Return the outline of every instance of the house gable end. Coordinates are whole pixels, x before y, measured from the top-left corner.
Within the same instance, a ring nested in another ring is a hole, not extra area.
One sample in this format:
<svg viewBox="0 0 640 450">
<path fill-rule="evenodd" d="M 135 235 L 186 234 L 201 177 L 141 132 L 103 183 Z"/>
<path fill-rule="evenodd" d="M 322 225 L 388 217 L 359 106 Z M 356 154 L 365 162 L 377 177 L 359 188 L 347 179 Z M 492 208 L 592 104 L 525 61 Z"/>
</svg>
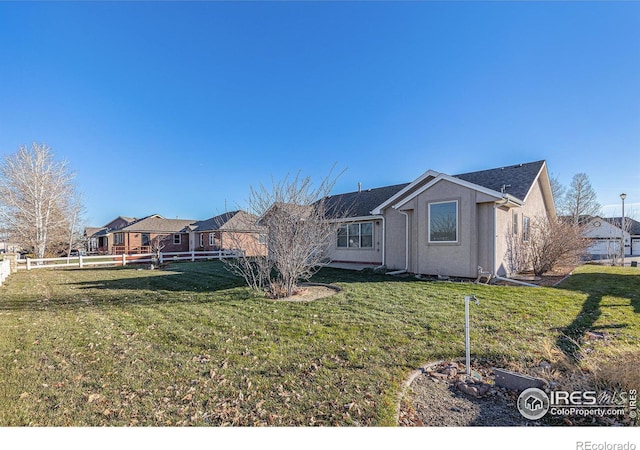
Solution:
<svg viewBox="0 0 640 450">
<path fill-rule="evenodd" d="M 503 197 L 500 193 L 453 177 L 443 174 L 439 174 L 438 176 L 427 183 L 404 198 L 399 199 L 399 201 L 391 206 L 395 209 L 399 209 L 406 205 L 406 204 L 426 191 L 442 181 L 446 181 L 478 192 L 483 195 L 482 199 L 486 202 L 491 201 L 496 201 L 502 199 Z"/>
</svg>

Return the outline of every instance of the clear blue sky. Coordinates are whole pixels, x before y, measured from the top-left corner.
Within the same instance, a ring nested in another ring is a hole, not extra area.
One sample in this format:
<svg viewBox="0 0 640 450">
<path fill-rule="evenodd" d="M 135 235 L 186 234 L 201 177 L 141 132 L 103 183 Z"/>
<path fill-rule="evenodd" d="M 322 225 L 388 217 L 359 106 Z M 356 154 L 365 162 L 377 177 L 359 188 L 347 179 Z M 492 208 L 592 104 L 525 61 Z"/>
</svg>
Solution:
<svg viewBox="0 0 640 450">
<path fill-rule="evenodd" d="M 16 152 L 21 143 L 46 142 L 59 158 L 69 159 L 86 203 L 88 224 L 101 226 L 118 215 L 141 217 L 155 212 L 168 217 L 203 219 L 243 205 L 251 187 L 298 172 L 320 179 L 335 165 L 338 171 L 345 169 L 334 192 L 355 191 L 358 182 L 369 188 L 411 181 L 428 169 L 454 174 L 546 158 L 550 172 L 566 186 L 577 171 L 587 173 L 606 212 L 620 215 L 620 192 L 627 192 L 626 208 L 640 216 L 640 3 L 634 2 L 189 2 L 84 2 L 0 3 L 0 155 Z"/>
</svg>

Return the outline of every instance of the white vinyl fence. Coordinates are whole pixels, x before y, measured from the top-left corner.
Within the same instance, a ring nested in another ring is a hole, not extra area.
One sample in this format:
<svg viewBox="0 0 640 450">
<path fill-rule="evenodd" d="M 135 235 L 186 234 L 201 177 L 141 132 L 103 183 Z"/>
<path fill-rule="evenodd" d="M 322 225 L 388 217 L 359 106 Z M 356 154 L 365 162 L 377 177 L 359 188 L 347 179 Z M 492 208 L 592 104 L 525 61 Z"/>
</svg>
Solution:
<svg viewBox="0 0 640 450">
<path fill-rule="evenodd" d="M 174 252 L 160 253 L 157 261 L 155 253 L 88 256 L 83 256 L 56 258 L 46 258 L 36 259 L 30 258 L 18 260 L 17 270 L 28 270 L 46 268 L 57 268 L 72 267 L 85 268 L 103 265 L 120 266 L 125 266 L 129 264 L 154 263 L 162 263 L 174 261 L 190 261 L 229 258 L 237 257 L 237 252 L 233 251 L 193 251 L 189 252 Z"/>
<path fill-rule="evenodd" d="M 4 281 L 9 275 L 11 273 L 10 262 L 8 259 L 4 259 L 0 261 L 0 286 L 2 285 Z"/>
</svg>

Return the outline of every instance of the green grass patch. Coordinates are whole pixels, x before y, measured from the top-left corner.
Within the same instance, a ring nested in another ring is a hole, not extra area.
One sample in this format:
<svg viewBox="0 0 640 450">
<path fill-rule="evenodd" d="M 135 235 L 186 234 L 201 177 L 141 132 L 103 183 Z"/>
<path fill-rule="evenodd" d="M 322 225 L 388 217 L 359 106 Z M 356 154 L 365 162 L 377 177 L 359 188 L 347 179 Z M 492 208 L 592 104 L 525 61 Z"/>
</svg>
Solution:
<svg viewBox="0 0 640 450">
<path fill-rule="evenodd" d="M 164 270 L 140 270 L 136 267 L 24 271 L 12 275 L 0 289 L 0 425 L 78 426 L 261 425 L 394 425 L 395 406 L 402 382 L 413 369 L 428 361 L 464 357 L 464 295 L 475 294 L 482 303 L 471 308 L 472 354 L 477 357 L 526 365 L 539 363 L 556 346 L 576 360 L 579 356 L 575 344 L 586 330 L 607 332 L 606 346 L 638 348 L 640 337 L 640 283 L 637 269 L 584 266 L 558 288 L 507 287 L 393 278 L 382 275 L 323 269 L 313 281 L 337 283 L 343 290 L 336 295 L 306 303 L 266 300 L 249 291 L 218 262 L 177 263 Z"/>
</svg>

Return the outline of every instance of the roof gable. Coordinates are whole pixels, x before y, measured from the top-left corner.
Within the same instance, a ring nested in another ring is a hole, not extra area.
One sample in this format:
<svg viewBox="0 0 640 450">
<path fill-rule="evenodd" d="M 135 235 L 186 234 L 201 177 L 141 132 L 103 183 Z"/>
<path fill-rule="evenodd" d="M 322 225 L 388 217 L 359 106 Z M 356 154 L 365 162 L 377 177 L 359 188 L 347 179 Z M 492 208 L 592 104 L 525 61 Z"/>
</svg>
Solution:
<svg viewBox="0 0 640 450">
<path fill-rule="evenodd" d="M 102 227 L 100 228 L 105 228 L 110 230 L 123 228 L 139 219 L 122 216 L 118 216 Z"/>
</svg>

